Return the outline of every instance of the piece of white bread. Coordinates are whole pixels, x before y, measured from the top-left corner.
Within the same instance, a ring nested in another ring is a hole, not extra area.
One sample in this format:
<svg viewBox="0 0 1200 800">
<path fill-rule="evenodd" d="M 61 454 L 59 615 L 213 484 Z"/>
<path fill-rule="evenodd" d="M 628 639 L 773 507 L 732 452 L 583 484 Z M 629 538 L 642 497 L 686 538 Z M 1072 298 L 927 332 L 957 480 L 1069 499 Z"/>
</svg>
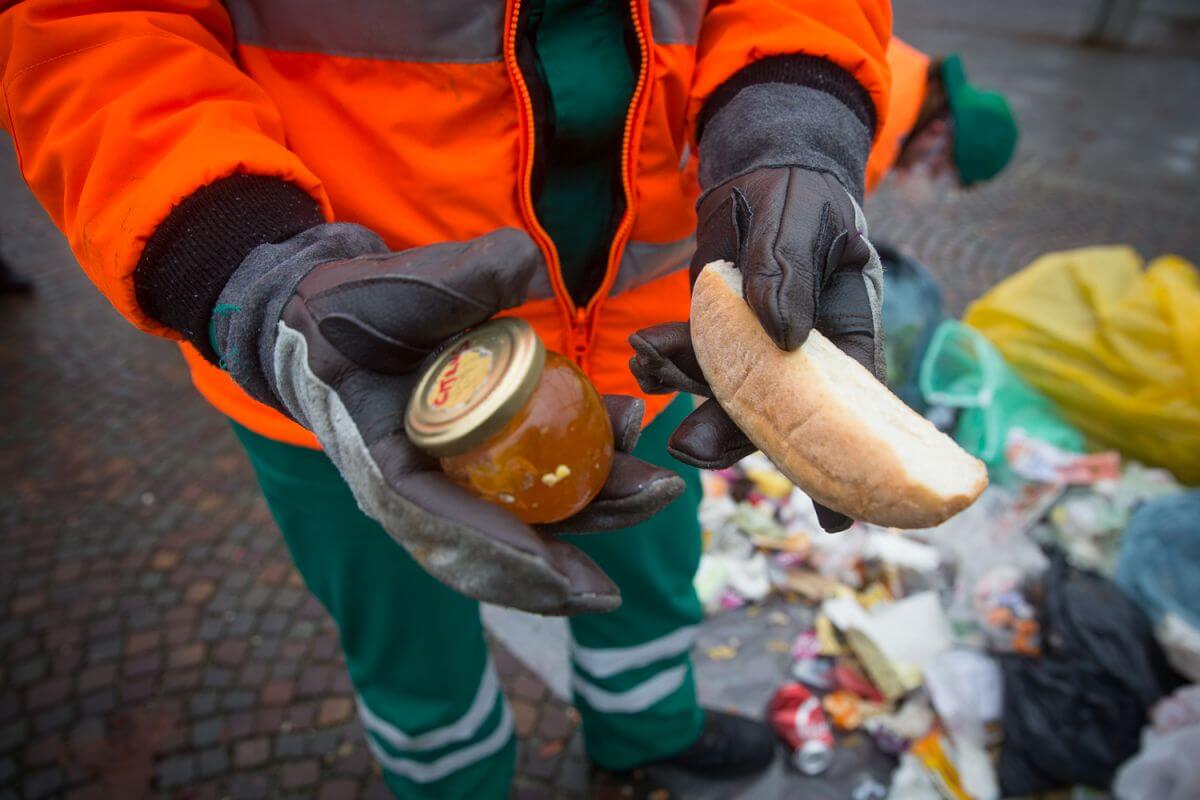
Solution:
<svg viewBox="0 0 1200 800">
<path fill-rule="evenodd" d="M 775 346 L 742 296 L 742 276 L 730 262 L 718 261 L 705 266 L 694 287 L 691 310 L 691 334 L 698 361 L 717 401 L 755 444 L 788 478 L 821 504 L 859 520 L 898 528 L 921 528 L 936 525 L 970 505 L 988 485 L 985 466 L 897 398 L 867 370 L 814 330 L 801 348 L 789 353 Z"/>
</svg>

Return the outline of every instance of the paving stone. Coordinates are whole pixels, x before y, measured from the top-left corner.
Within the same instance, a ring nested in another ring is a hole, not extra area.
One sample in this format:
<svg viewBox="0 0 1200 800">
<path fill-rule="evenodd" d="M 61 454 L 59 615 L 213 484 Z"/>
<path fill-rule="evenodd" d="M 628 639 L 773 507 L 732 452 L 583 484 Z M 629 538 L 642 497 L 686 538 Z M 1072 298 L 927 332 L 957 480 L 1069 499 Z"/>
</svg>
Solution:
<svg viewBox="0 0 1200 800">
<path fill-rule="evenodd" d="M 223 719 L 218 717 L 204 720 L 194 723 L 192 727 L 191 740 L 193 747 L 200 748 L 211 745 L 219 741 L 223 727 Z"/>
<path fill-rule="evenodd" d="M 228 770 L 230 765 L 229 755 L 224 747 L 213 747 L 199 752 L 199 775 L 206 777 L 210 777 Z"/>
<path fill-rule="evenodd" d="M 278 661 L 272 664 L 270 672 L 272 678 L 293 678 L 297 677 L 300 671 L 300 665 L 294 661 Z"/>
<path fill-rule="evenodd" d="M 180 552 L 173 550 L 163 550 L 154 554 L 149 565 L 150 569 L 162 571 L 169 571 L 176 567 L 180 561 Z"/>
<path fill-rule="evenodd" d="M 38 656 L 26 660 L 13 667 L 10 678 L 13 686 L 26 686 L 45 676 L 48 670 L 48 659 L 44 656 Z"/>
<path fill-rule="evenodd" d="M 218 697 L 216 693 L 211 691 L 204 691 L 191 694 L 188 701 L 189 713 L 193 716 L 198 717 L 210 715 L 217 710 Z"/>
<path fill-rule="evenodd" d="M 63 750 L 64 744 L 63 737 L 58 733 L 36 739 L 25 746 L 23 757 L 23 763 L 27 766 L 42 766 L 57 760 Z"/>
<path fill-rule="evenodd" d="M 317 632 L 317 628 L 316 624 L 308 620 L 298 620 L 293 624 L 288 632 L 289 638 L 307 641 L 311 639 Z"/>
<path fill-rule="evenodd" d="M 87 717 L 76 724 L 71 730 L 69 737 L 71 747 L 76 750 L 87 747 L 106 738 L 106 726 L 104 720 L 99 717 Z"/>
<path fill-rule="evenodd" d="M 570 735 L 576 727 L 576 723 L 567 712 L 567 708 L 554 704 L 548 704 L 543 707 L 538 720 L 537 729 L 539 736 L 546 739 L 563 739 Z"/>
<path fill-rule="evenodd" d="M 269 775 L 262 773 L 240 773 L 233 775 L 229 782 L 229 795 L 232 800 L 260 800 L 272 796 L 272 781 Z"/>
<path fill-rule="evenodd" d="M 153 652 L 142 656 L 127 659 L 124 663 L 124 674 L 131 677 L 136 677 L 149 675 L 158 672 L 162 665 L 163 660 L 161 655 L 157 652 Z"/>
<path fill-rule="evenodd" d="M 230 639 L 219 642 L 213 649 L 213 659 L 219 663 L 230 666 L 237 666 L 242 662 L 249 650 L 249 644 L 246 640 Z"/>
<path fill-rule="evenodd" d="M 182 786 L 193 780 L 197 773 L 196 758 L 189 754 L 181 754 L 168 757 L 161 762 L 158 767 L 158 777 L 159 785 L 163 788 L 172 788 Z"/>
<path fill-rule="evenodd" d="M 305 788 L 315 783 L 319 776 L 319 763 L 313 759 L 299 762 L 285 763 L 280 770 L 280 786 L 285 790 Z"/>
<path fill-rule="evenodd" d="M 168 692 L 192 689 L 200 686 L 201 682 L 201 674 L 199 670 L 168 670 L 163 680 L 163 689 Z"/>
<path fill-rule="evenodd" d="M 221 706 L 223 710 L 228 711 L 244 710 L 254 706 L 256 701 L 256 693 L 248 690 L 233 690 L 225 693 L 222 699 Z"/>
<path fill-rule="evenodd" d="M 562 759 L 557 779 L 557 786 L 562 791 L 583 796 L 588 794 L 590 781 L 589 776 L 590 766 L 584 758 L 573 757 L 568 755 Z"/>
<path fill-rule="evenodd" d="M 522 772 L 533 777 L 548 780 L 553 779 L 557 772 L 561 760 L 562 748 L 546 748 L 546 743 L 536 738 L 529 738 L 522 741 L 522 751 L 520 759 Z"/>
<path fill-rule="evenodd" d="M 71 722 L 73 718 L 72 707 L 67 703 L 62 703 L 33 716 L 33 727 L 36 732 L 43 733 L 59 729 Z"/>
<path fill-rule="evenodd" d="M 203 662 L 206 652 L 206 645 L 202 642 L 193 642 L 171 650 L 168 659 L 168 666 L 172 669 L 177 669 L 195 666 Z"/>
<path fill-rule="evenodd" d="M 522 672 L 517 674 L 509 687 L 512 696 L 535 703 L 539 702 L 545 698 L 547 691 L 544 683 L 528 672 Z"/>
<path fill-rule="evenodd" d="M 122 642 L 116 637 L 105 638 L 105 639 L 94 640 L 89 644 L 87 659 L 89 663 L 98 663 L 115 659 L 122 653 Z"/>
<path fill-rule="evenodd" d="M 215 585 L 212 581 L 202 580 L 191 583 L 185 592 L 184 597 L 184 601 L 190 604 L 199 606 L 204 604 L 212 597 L 215 590 Z"/>
<path fill-rule="evenodd" d="M 260 733 L 269 734 L 274 734 L 279 731 L 284 721 L 283 710 L 279 708 L 267 708 L 259 711 L 256 718 L 255 730 Z"/>
<path fill-rule="evenodd" d="M 162 621 L 162 613 L 156 608 L 146 608 L 136 610 L 130 613 L 126 619 L 126 624 L 128 628 L 135 630 L 144 630 L 156 627 L 160 625 Z"/>
<path fill-rule="evenodd" d="M 306 749 L 305 744 L 305 736 L 297 733 L 286 733 L 276 737 L 274 744 L 274 756 L 281 759 L 294 758 L 303 755 Z"/>
<path fill-rule="evenodd" d="M 62 768 L 56 766 L 45 768 L 30 772 L 22 782 L 25 796 L 30 800 L 52 796 L 61 790 L 65 783 L 65 777 Z"/>
<path fill-rule="evenodd" d="M 17 692 L 11 691 L 0 692 L 0 723 L 8 722 L 18 716 L 21 710 L 21 706 L 20 699 Z"/>
<path fill-rule="evenodd" d="M 282 611 L 271 611 L 261 616 L 260 630 L 265 634 L 272 635 L 277 635 L 282 633 L 287 629 L 289 621 L 288 615 Z"/>
<path fill-rule="evenodd" d="M 372 757 L 364 746 L 358 746 L 336 760 L 333 768 L 339 773 L 357 777 L 364 775 L 372 768 Z"/>
<path fill-rule="evenodd" d="M 116 666 L 111 664 L 104 664 L 87 668 L 80 673 L 77 687 L 79 691 L 86 692 L 112 685 L 116 676 Z"/>
<path fill-rule="evenodd" d="M 234 766 L 239 769 L 244 769 L 258 766 L 266 762 L 271 753 L 271 741 L 265 737 L 257 737 L 237 742 L 234 747 L 233 756 Z"/>
<path fill-rule="evenodd" d="M 157 648 L 161 641 L 161 632 L 157 630 L 152 630 L 148 631 L 140 631 L 130 634 L 127 638 L 125 647 L 127 655 L 135 655 L 147 652 Z"/>
<path fill-rule="evenodd" d="M 10 613 L 15 616 L 24 616 L 43 607 L 46 601 L 46 596 L 45 592 L 30 592 L 15 596 L 10 603 Z"/>
<path fill-rule="evenodd" d="M 341 744 L 342 735 L 340 730 L 332 729 L 327 729 L 310 732 L 307 737 L 306 754 L 321 757 L 324 762 L 329 763 L 334 759 Z"/>
<path fill-rule="evenodd" d="M 202 684 L 205 688 L 216 689 L 221 689 L 228 688 L 233 685 L 234 679 L 234 671 L 227 669 L 214 667 L 205 671 Z"/>
<path fill-rule="evenodd" d="M 362 800 L 390 800 L 393 796 L 380 777 L 375 777 L 369 780 L 362 796 Z"/>
<path fill-rule="evenodd" d="M 532 734 L 536 726 L 538 717 L 538 707 L 528 701 L 520 700 L 511 700 L 510 704 L 514 720 L 514 726 L 518 736 L 522 738 L 527 738 Z"/>
<path fill-rule="evenodd" d="M 272 706 L 290 703 L 295 694 L 295 683 L 291 681 L 273 680 L 263 685 L 260 694 L 260 702 L 264 705 Z"/>
<path fill-rule="evenodd" d="M 114 617 L 104 617 L 93 621 L 88 626 L 88 632 L 89 638 L 109 638 L 119 630 L 119 621 Z"/>
<path fill-rule="evenodd" d="M 106 689 L 83 697 L 80 703 L 80 708 L 82 713 L 88 715 L 101 715 L 115 708 L 116 704 L 116 691 L 112 689 Z"/>
<path fill-rule="evenodd" d="M 290 725 L 292 730 L 305 730 L 312 727 L 317 715 L 316 705 L 311 702 L 296 702 L 286 708 L 286 723 Z"/>
<path fill-rule="evenodd" d="M 316 795 L 317 800 L 344 800 L 355 797 L 358 792 L 358 786 L 356 782 L 348 779 L 330 779 L 322 782 L 318 788 Z"/>
<path fill-rule="evenodd" d="M 211 643 L 220 641 L 225 634 L 225 625 L 222 620 L 210 617 L 202 620 L 195 634 L 196 638 L 202 641 Z"/>
<path fill-rule="evenodd" d="M 343 723 L 351 718 L 355 711 L 355 705 L 352 699 L 345 697 L 334 697 L 322 701 L 318 715 L 317 724 L 321 727 L 326 727 Z"/>
</svg>

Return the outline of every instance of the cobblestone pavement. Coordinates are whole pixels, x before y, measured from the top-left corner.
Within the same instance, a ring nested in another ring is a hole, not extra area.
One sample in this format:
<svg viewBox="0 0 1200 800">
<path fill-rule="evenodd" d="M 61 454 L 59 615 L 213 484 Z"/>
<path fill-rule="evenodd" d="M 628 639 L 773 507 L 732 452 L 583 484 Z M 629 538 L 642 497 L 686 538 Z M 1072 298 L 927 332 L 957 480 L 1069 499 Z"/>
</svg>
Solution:
<svg viewBox="0 0 1200 800">
<path fill-rule="evenodd" d="M 137 797 L 384 796 L 354 717 L 353 699 L 329 620 L 300 584 L 226 423 L 195 396 L 172 345 L 136 333 L 118 319 L 75 267 L 68 249 L 23 188 L 6 144 L 0 163 L 0 249 L 38 285 L 34 299 L 0 299 L 0 690 L 0 797 Z M 981 190 L 919 206 L 891 187 L 867 205 L 876 237 L 894 242 L 925 262 L 942 278 L 952 310 L 1047 249 L 1128 241 L 1148 256 L 1169 250 L 1200 259 L 1196 190 L 1200 176 L 1200 120 L 1190 99 L 1200 95 L 1200 15 L 1185 2 L 1145 2 L 1128 50 L 1085 49 L 1072 42 L 1086 27 L 1091 2 L 905 0 L 897 4 L 897 30 L 924 49 L 964 51 L 974 80 L 1007 90 L 1023 122 L 1023 139 L 1016 164 L 1002 179 Z M 496 657 L 522 742 L 516 795 L 578 797 L 590 792 L 574 715 L 513 657 L 497 648 Z M 721 681 L 716 665 L 702 664 L 702 673 Z"/>
</svg>

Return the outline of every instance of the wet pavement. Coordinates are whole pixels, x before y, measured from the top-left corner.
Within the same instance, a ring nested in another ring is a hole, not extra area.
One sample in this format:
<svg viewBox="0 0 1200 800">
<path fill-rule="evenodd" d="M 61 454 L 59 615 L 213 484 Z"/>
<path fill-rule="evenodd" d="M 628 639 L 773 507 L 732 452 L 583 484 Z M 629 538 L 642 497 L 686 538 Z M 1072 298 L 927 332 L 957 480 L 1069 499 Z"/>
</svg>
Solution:
<svg viewBox="0 0 1200 800">
<path fill-rule="evenodd" d="M 0 299 L 0 675 L 0 797 L 381 797 L 386 794 L 369 761 L 331 623 L 299 582 L 228 425 L 194 394 L 172 345 L 136 333 L 118 318 L 75 266 L 69 250 L 20 182 L 8 145 L 0 158 L 0 252 L 37 285 L 33 299 Z M 888 186 L 866 206 L 874 234 L 922 260 L 942 279 L 951 311 L 1046 250 L 1100 243 L 1131 243 L 1147 256 L 1169 251 L 1200 260 L 1200 111 L 1200 10 L 1188 2 L 1145 2 L 1126 50 L 1079 47 L 1093 2 L 907 0 L 897 5 L 897 31 L 924 50 L 964 52 L 973 81 L 1006 90 L 1023 124 L 1017 162 L 998 182 L 972 192 L 921 204 Z M 522 797 L 581 797 L 591 792 L 573 713 L 534 673 L 497 644 L 496 657 L 522 743 L 515 794 Z M 752 711 L 778 669 L 769 613 L 723 617 L 708 628 L 695 656 L 705 695 Z M 705 650 L 710 637 L 744 639 L 738 661 L 713 663 Z M 711 796 L 736 796 L 745 786 L 713 788 Z"/>
</svg>

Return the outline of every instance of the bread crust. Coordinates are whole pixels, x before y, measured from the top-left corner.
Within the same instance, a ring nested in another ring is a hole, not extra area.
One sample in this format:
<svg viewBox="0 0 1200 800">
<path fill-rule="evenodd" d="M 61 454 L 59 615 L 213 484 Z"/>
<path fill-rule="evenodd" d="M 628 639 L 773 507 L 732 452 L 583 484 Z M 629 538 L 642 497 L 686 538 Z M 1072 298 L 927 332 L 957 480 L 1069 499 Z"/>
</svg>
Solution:
<svg viewBox="0 0 1200 800">
<path fill-rule="evenodd" d="M 751 309 L 715 269 L 705 267 L 693 288 L 691 331 L 697 358 L 716 399 L 750 439 L 786 476 L 818 502 L 858 520 L 897 528 L 925 528 L 941 523 L 971 504 L 987 486 L 986 468 L 878 383 L 863 367 L 839 351 L 815 330 L 802 348 L 790 353 L 778 349 L 767 335 Z M 960 485 L 950 494 L 941 493 L 920 470 L 919 464 L 905 464 L 895 447 L 864 425 L 860 416 L 874 403 L 896 404 L 893 413 L 910 416 L 905 427 L 917 430 L 916 439 L 929 458 L 950 459 Z M 831 358 L 843 358 L 869 379 L 867 387 L 836 385 L 817 362 Z"/>
</svg>

